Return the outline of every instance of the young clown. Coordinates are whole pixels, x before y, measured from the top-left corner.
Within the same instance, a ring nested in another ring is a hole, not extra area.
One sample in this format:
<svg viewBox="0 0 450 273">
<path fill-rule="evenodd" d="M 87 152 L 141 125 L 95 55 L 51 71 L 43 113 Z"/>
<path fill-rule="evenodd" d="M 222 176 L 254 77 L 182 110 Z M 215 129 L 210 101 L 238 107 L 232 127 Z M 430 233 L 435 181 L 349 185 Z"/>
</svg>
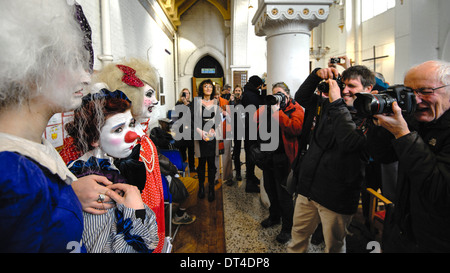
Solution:
<svg viewBox="0 0 450 273">
<path fill-rule="evenodd" d="M 114 164 L 114 158 L 124 158 L 130 155 L 137 142 L 138 136 L 134 131 L 135 121 L 130 112 L 131 104 L 126 96 L 119 90 L 113 92 L 103 89 L 96 93 L 85 96 L 81 107 L 77 108 L 74 113 L 74 120 L 66 125 L 67 132 L 73 137 L 75 146 L 84 155 L 69 165 L 70 171 L 78 177 L 94 174 L 106 177 L 114 183 L 104 195 L 99 195 L 97 202 L 103 204 L 107 195 L 116 202 L 116 208 L 109 209 L 107 213 L 99 215 L 83 212 L 84 228 L 82 239 L 87 251 L 91 253 L 129 253 L 137 252 L 146 253 L 153 252 L 158 243 L 157 224 L 154 212 L 143 203 L 139 190 L 131 182 L 126 180 Z M 115 191 L 121 192 L 120 196 Z"/>
<path fill-rule="evenodd" d="M 148 126 L 149 120 L 154 107 L 158 104 L 156 88 L 158 85 L 158 77 L 156 71 L 148 62 L 137 59 L 130 59 L 115 63 L 111 63 L 106 66 L 94 76 L 93 82 L 106 85 L 110 91 L 119 90 L 123 91 L 132 103 L 131 113 L 136 120 L 136 132 L 140 138 L 139 144 L 135 147 L 131 156 L 124 160 L 121 160 L 117 165 L 122 172 L 133 176 L 140 172 L 141 165 L 133 161 L 139 160 L 145 165 L 146 175 L 145 184 L 137 187 L 142 191 L 142 200 L 155 212 L 158 225 L 158 232 L 159 242 L 157 247 L 153 252 L 161 252 L 164 243 L 165 231 L 164 196 L 163 188 L 157 151 L 156 147 L 149 137 Z"/>
</svg>

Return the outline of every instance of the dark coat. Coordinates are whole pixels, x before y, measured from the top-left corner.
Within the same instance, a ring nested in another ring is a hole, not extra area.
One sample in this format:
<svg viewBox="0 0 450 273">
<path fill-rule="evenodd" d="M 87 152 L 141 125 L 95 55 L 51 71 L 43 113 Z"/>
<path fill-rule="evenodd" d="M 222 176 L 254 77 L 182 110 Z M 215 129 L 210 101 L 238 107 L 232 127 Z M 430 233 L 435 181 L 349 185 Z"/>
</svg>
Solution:
<svg viewBox="0 0 450 273">
<path fill-rule="evenodd" d="M 248 82 L 244 87 L 244 91 L 242 95 L 242 100 L 241 102 L 245 109 L 249 110 L 248 106 L 250 105 L 254 105 L 255 107 L 255 111 L 262 105 L 264 105 L 264 97 L 260 92 L 260 91 L 257 86 L 253 86 L 255 85 L 251 83 L 253 82 Z M 245 131 L 245 136 L 244 141 L 255 141 L 257 140 L 253 137 L 253 133 L 252 136 L 249 131 L 251 127 L 250 123 L 254 123 L 253 118 L 254 117 L 249 114 L 251 112 L 246 112 L 245 115 L 245 125 L 244 123 Z"/>
<path fill-rule="evenodd" d="M 351 114 L 342 98 L 330 103 L 328 98 L 320 97 L 314 93 L 317 85 L 321 80 L 314 71 L 300 87 L 295 96 L 296 100 L 311 113 L 317 113 L 317 106 L 321 103 L 321 111 L 314 130 L 311 134 L 310 145 L 302 160 L 296 192 L 337 213 L 350 215 L 355 213 L 358 205 L 363 177 L 363 172 L 366 160 L 365 152 L 366 138 L 364 134 L 365 129 L 363 121 Z"/>
<path fill-rule="evenodd" d="M 387 162 L 398 160 L 399 164 L 399 172 L 396 191 L 394 215 L 392 220 L 386 219 L 385 228 L 397 233 L 390 236 L 400 236 L 400 242 L 407 242 L 400 251 L 441 252 L 450 252 L 450 115 L 450 111 L 446 111 L 437 121 L 416 126 L 408 121 L 411 133 L 395 140 L 390 133 L 391 140 L 382 137 L 382 132 L 389 133 L 382 128 L 372 133 L 368 137 L 375 158 Z M 389 244 L 390 240 L 388 236 L 385 242 L 386 250 L 391 251 L 390 246 L 398 248 L 398 241 L 393 245 Z"/>
</svg>

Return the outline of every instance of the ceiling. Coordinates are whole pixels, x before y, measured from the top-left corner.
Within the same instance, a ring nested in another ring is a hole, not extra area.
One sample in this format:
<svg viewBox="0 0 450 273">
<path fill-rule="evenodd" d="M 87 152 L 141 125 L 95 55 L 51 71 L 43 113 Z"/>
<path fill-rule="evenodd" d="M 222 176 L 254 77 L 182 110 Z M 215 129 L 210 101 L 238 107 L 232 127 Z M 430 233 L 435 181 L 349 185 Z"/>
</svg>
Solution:
<svg viewBox="0 0 450 273">
<path fill-rule="evenodd" d="M 180 19 L 183 14 L 196 3 L 203 0 L 157 0 L 160 5 L 164 11 L 166 15 L 170 20 L 173 26 L 177 29 L 177 27 L 181 25 Z M 230 0 L 205 0 L 215 6 L 219 11 L 224 19 L 225 20 L 231 20 L 231 13 Z"/>
</svg>

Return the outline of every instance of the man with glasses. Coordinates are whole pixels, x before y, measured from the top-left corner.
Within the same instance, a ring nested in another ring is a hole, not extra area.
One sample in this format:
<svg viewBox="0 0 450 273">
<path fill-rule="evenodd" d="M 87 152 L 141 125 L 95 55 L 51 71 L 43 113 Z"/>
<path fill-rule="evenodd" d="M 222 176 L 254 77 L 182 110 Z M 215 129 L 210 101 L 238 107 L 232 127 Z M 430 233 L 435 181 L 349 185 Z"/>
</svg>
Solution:
<svg viewBox="0 0 450 273">
<path fill-rule="evenodd" d="M 296 192 L 298 193 L 294 210 L 294 215 L 292 231 L 292 240 L 288 247 L 288 252 L 306 252 L 309 244 L 309 239 L 320 222 L 322 227 L 325 244 L 325 252 L 345 252 L 345 236 L 353 215 L 357 210 L 363 178 L 364 160 L 366 140 L 365 134 L 367 130 L 366 122 L 356 115 L 353 106 L 357 93 L 364 92 L 370 92 L 375 84 L 375 75 L 365 66 L 356 65 L 346 69 L 342 75 L 342 83 L 346 85 L 339 87 L 337 81 L 332 79 L 338 77 L 338 71 L 334 68 L 315 69 L 300 87 L 294 98 L 305 108 L 308 116 L 305 120 L 304 130 L 309 130 L 306 126 L 307 119 L 314 118 L 314 128 L 310 134 L 309 147 L 302 159 L 299 172 Z M 316 88 L 322 80 L 326 80 L 330 91 L 326 94 L 315 92 Z"/>
<path fill-rule="evenodd" d="M 441 61 L 428 61 L 410 69 L 405 76 L 404 84 L 413 90 L 416 96 L 417 106 L 412 120 L 406 121 L 400 109 L 397 104 L 393 105 L 393 114 L 375 115 L 374 123 L 382 127 L 369 134 L 368 140 L 375 156 L 387 162 L 395 160 L 399 161 L 399 170 L 395 197 L 394 201 L 395 209 L 392 218 L 386 218 L 383 234 L 383 251 L 388 252 L 450 252 L 450 246 L 450 110 L 450 63 Z"/>
</svg>

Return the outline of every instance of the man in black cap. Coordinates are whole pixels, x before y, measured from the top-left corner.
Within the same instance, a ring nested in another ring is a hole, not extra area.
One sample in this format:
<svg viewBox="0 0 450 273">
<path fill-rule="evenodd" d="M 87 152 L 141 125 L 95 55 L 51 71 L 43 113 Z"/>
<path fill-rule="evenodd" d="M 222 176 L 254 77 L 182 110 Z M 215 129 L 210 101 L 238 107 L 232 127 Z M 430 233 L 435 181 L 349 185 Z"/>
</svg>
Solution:
<svg viewBox="0 0 450 273">
<path fill-rule="evenodd" d="M 250 122 L 253 122 L 253 116 L 250 116 L 250 112 L 246 112 L 245 119 L 245 130 L 244 147 L 245 151 L 246 171 L 246 192 L 259 192 L 259 186 L 260 180 L 254 175 L 255 164 L 251 158 L 250 153 L 250 147 L 254 144 L 258 142 L 254 137 L 250 138 L 250 136 L 256 135 L 255 132 L 249 133 L 249 126 Z M 264 93 L 266 89 L 265 85 L 262 79 L 258 76 L 255 75 L 250 77 L 248 83 L 244 86 L 244 90 L 242 98 L 242 104 L 247 110 L 247 106 L 254 105 L 257 109 L 264 104 Z"/>
</svg>

